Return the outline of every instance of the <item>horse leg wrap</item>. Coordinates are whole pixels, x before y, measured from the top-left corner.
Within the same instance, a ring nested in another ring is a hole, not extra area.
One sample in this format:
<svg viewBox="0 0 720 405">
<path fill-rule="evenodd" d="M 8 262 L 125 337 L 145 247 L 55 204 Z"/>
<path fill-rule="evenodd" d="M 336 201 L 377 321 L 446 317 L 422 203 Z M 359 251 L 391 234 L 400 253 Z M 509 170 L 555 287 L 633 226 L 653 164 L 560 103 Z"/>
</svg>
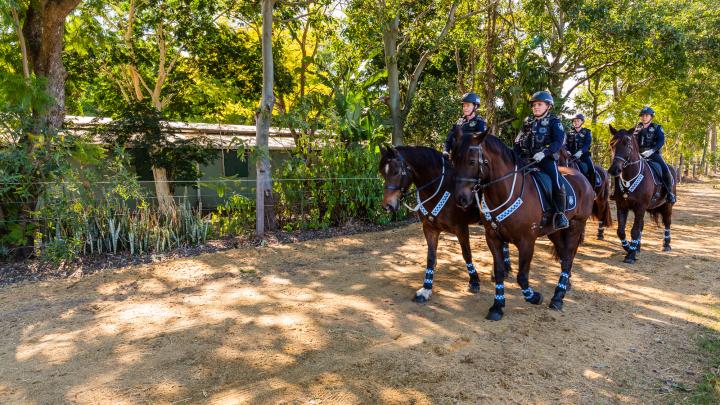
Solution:
<svg viewBox="0 0 720 405">
<path fill-rule="evenodd" d="M 622 248 L 627 252 L 631 251 L 630 250 L 630 245 L 628 241 L 624 239 L 621 240 Z"/>
<path fill-rule="evenodd" d="M 477 271 L 473 264 L 471 263 L 466 263 L 466 265 L 470 279 L 469 283 L 471 291 L 476 293 L 479 289 L 480 283 Z"/>
<path fill-rule="evenodd" d="M 505 302 L 504 285 L 502 284 L 496 284 L 495 287 L 495 306 L 503 307 L 505 306 Z"/>
<path fill-rule="evenodd" d="M 425 272 L 425 277 L 424 281 L 423 288 L 428 289 L 432 289 L 434 273 L 434 270 L 431 268 L 427 268 Z"/>
</svg>

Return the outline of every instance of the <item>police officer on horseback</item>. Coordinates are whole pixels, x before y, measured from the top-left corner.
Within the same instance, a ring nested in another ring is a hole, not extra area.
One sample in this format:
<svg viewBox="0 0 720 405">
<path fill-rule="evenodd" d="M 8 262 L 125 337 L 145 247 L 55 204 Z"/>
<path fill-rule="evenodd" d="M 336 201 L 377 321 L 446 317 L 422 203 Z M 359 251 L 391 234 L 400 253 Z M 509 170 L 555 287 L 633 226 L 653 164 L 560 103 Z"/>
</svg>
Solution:
<svg viewBox="0 0 720 405">
<path fill-rule="evenodd" d="M 571 119 L 572 128 L 565 132 L 565 145 L 568 151 L 571 155 L 571 159 L 576 159 L 578 163 L 583 162 L 586 166 L 586 171 L 585 175 L 588 179 L 592 187 L 595 188 L 596 181 L 595 176 L 595 169 L 591 157 L 590 149 L 592 142 L 592 137 L 591 130 L 587 128 L 582 128 L 585 118 L 583 114 L 578 113 Z M 578 164 L 578 167 L 582 169 L 582 165 Z"/>
<path fill-rule="evenodd" d="M 672 191 L 673 180 L 669 168 L 661 156 L 661 149 L 664 145 L 665 139 L 664 131 L 661 125 L 656 123 L 652 122 L 655 114 L 654 110 L 647 105 L 641 110 L 639 114 L 641 122 L 636 125 L 634 133 L 637 137 L 640 153 L 643 158 L 653 161 L 659 164 L 662 170 L 662 182 L 667 192 L 666 201 L 672 204 L 676 203 L 676 198 Z"/>
<path fill-rule="evenodd" d="M 525 161 L 534 160 L 541 171 L 545 173 L 550 177 L 552 185 L 552 197 L 555 210 L 553 218 L 553 225 L 555 229 L 561 229 L 569 227 L 569 221 L 565 215 L 566 201 L 566 191 L 560 183 L 557 161 L 559 157 L 559 152 L 563 144 L 565 135 L 563 125 L 559 119 L 550 111 L 554 105 L 554 99 L 548 91 L 537 91 L 529 101 L 533 113 L 525 119 L 520 132 L 515 140 L 514 152 L 520 159 Z"/>
<path fill-rule="evenodd" d="M 462 104 L 462 115 L 450 129 L 444 144 L 443 154 L 448 156 L 453 147 L 456 128 L 460 127 L 464 135 L 478 133 L 483 133 L 487 131 L 486 121 L 475 113 L 480 104 L 480 99 L 478 95 L 472 92 L 464 94 L 461 100 Z"/>
</svg>

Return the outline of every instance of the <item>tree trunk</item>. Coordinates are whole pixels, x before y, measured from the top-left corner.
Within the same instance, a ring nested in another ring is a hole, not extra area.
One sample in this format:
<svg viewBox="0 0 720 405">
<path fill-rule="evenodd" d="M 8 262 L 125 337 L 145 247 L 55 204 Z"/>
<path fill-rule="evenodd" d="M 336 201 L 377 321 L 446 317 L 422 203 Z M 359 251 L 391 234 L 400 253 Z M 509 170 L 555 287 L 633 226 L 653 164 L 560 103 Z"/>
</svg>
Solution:
<svg viewBox="0 0 720 405">
<path fill-rule="evenodd" d="M 678 165 L 677 169 L 678 183 L 682 183 L 683 177 L 683 168 L 684 158 L 682 154 L 680 154 L 678 161 L 679 162 Z"/>
<path fill-rule="evenodd" d="M 63 40 L 65 20 L 68 15 L 82 0 L 36 0 L 29 3 L 22 32 L 26 42 L 27 48 L 28 60 L 33 72 L 37 77 L 46 79 L 46 92 L 53 100 L 48 109 L 34 111 L 33 114 L 35 131 L 47 130 L 56 131 L 62 127 L 65 113 L 65 81 L 67 74 L 64 68 L 61 56 L 63 48 Z"/>
<path fill-rule="evenodd" d="M 488 6 L 485 30 L 485 50 L 484 54 L 485 64 L 485 76 L 483 81 L 484 85 L 485 113 L 487 122 L 492 132 L 497 134 L 498 130 L 495 118 L 496 109 L 495 107 L 496 79 L 495 81 L 494 57 L 497 39 L 496 25 L 498 14 L 497 12 L 498 2 L 494 2 Z"/>
<path fill-rule="evenodd" d="M 160 211 L 166 213 L 171 212 L 175 205 L 170 186 L 167 176 L 167 172 L 165 168 L 161 167 L 152 166 L 152 169 L 156 194 Z"/>
<path fill-rule="evenodd" d="M 275 221 L 272 193 L 271 172 L 268 143 L 269 131 L 274 102 L 274 84 L 273 77 L 274 71 L 272 49 L 272 29 L 274 0 L 262 0 L 261 4 L 262 14 L 262 49 L 263 71 L 263 82 L 262 97 L 256 117 L 256 146 L 257 154 L 256 169 L 257 173 L 256 184 L 256 236 L 263 236 L 265 231 L 274 229 Z"/>
<path fill-rule="evenodd" d="M 390 109 L 392 124 L 392 144 L 397 146 L 402 144 L 403 130 L 403 125 L 402 114 L 400 106 L 400 92 L 397 44 L 399 33 L 399 17 L 397 14 L 387 21 L 383 30 L 383 42 L 384 46 L 385 62 L 388 73 L 388 90 L 389 96 L 388 105 Z"/>
<path fill-rule="evenodd" d="M 23 75 L 27 80 L 30 76 L 30 71 L 27 48 L 24 35 L 21 27 L 19 18 L 18 11 L 14 6 L 11 10 L 11 14 L 15 31 L 16 31 L 18 37 L 18 41 L 21 52 L 22 63 L 23 67 Z"/>
<path fill-rule="evenodd" d="M 717 152 L 717 125 L 715 122 L 712 126 L 712 130 L 710 144 L 711 157 L 713 162 L 713 173 L 716 173 L 718 165 L 717 163 L 718 159 Z"/>
</svg>

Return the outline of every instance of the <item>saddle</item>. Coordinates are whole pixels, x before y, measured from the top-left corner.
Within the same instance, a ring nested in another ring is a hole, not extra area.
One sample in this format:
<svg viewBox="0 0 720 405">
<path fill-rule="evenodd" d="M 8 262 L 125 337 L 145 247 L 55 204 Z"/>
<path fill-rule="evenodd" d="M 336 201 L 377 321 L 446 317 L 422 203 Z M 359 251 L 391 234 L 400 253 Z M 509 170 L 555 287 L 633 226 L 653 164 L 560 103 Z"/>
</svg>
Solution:
<svg viewBox="0 0 720 405">
<path fill-rule="evenodd" d="M 547 213 L 553 209 L 552 194 L 552 189 L 551 178 L 543 172 L 537 170 L 530 173 L 539 195 L 543 213 Z M 560 184 L 566 189 L 566 212 L 575 209 L 576 205 L 576 195 L 575 191 L 568 180 L 561 173 L 560 178 Z"/>
<path fill-rule="evenodd" d="M 657 162 L 650 160 L 645 159 L 645 161 L 648 165 L 650 167 L 653 178 L 654 183 L 656 186 L 661 185 L 662 185 L 662 169 L 661 165 Z"/>
</svg>

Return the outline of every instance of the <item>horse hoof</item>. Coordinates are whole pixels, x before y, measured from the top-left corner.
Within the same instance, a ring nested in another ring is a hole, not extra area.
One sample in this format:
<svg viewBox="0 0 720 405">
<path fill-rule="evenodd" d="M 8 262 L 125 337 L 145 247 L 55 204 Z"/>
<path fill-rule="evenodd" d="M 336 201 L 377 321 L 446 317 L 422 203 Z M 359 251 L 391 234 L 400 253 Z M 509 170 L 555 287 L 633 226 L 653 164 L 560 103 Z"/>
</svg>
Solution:
<svg viewBox="0 0 720 405">
<path fill-rule="evenodd" d="M 533 296 L 532 297 L 528 302 L 534 305 L 539 305 L 543 302 L 543 298 L 542 294 L 538 292 L 534 292 Z"/>
<path fill-rule="evenodd" d="M 599 234 L 597 236 L 597 240 L 604 240 L 604 236 Z"/>
<path fill-rule="evenodd" d="M 502 320 L 503 314 L 501 310 L 491 308 L 488 313 L 486 317 L 487 320 L 496 321 Z"/>
<path fill-rule="evenodd" d="M 554 310 L 561 311 L 562 311 L 563 303 L 563 301 L 559 300 L 551 300 L 550 305 L 549 303 L 549 308 Z"/>
<path fill-rule="evenodd" d="M 664 246 L 663 247 L 663 252 L 668 252 L 672 251 L 671 247 L 668 245 Z"/>
<path fill-rule="evenodd" d="M 428 302 L 428 298 L 422 295 L 417 294 L 413 299 L 414 302 L 419 303 L 424 303 Z"/>
<path fill-rule="evenodd" d="M 629 246 L 622 246 L 623 248 L 626 252 L 627 253 L 631 252 L 630 251 Z"/>
<path fill-rule="evenodd" d="M 469 292 L 474 293 L 478 293 L 480 290 L 480 285 L 478 284 L 469 284 L 468 289 Z"/>
<path fill-rule="evenodd" d="M 633 264 L 635 263 L 636 259 L 627 257 L 623 260 L 624 263 Z"/>
</svg>

